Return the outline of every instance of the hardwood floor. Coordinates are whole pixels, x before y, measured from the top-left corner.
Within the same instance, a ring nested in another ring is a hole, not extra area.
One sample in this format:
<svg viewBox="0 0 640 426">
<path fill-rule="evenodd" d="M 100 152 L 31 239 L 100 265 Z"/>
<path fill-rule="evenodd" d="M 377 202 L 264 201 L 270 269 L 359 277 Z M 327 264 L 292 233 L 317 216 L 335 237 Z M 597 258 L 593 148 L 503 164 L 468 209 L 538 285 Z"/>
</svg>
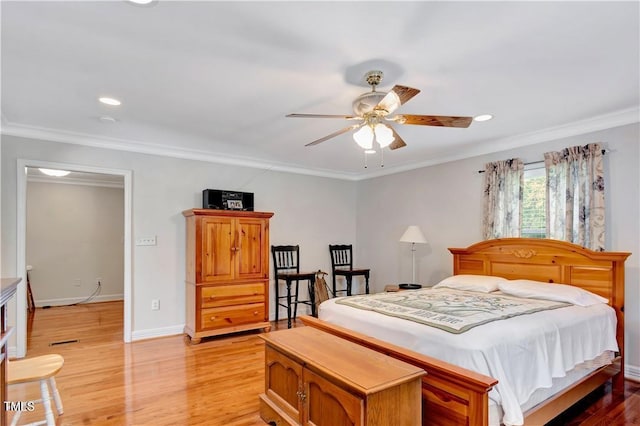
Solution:
<svg viewBox="0 0 640 426">
<path fill-rule="evenodd" d="M 28 341 L 28 356 L 57 352 L 65 357 L 65 364 L 61 372 L 56 376 L 65 411 L 58 419 L 57 425 L 191 425 L 234 426 L 265 425 L 259 417 L 258 395 L 264 387 L 264 346 L 258 331 L 204 340 L 200 345 L 190 345 L 182 335 L 139 341 L 129 344 L 122 343 L 122 302 L 109 302 L 68 307 L 38 308 L 30 322 Z M 569 425 L 640 425 L 640 383 L 627 381 L 625 396 L 612 396 L 609 388 L 596 390 L 586 401 L 552 422 L 552 426 Z M 32 384 L 9 387 L 9 398 L 13 401 L 33 400 L 39 397 L 39 386 Z M 39 405 L 35 413 L 24 413 L 20 423 L 36 420 L 43 414 Z M 274 329 L 286 328 L 286 320 L 274 325 Z"/>
<path fill-rule="evenodd" d="M 64 406 L 64 415 L 58 418 L 58 425 L 264 425 L 258 414 L 258 395 L 264 388 L 264 345 L 257 332 L 209 340 L 197 345 L 189 345 L 183 336 L 177 336 L 139 341 L 131 344 L 122 344 L 122 303 L 111 302 L 36 310 L 28 340 L 28 357 L 48 353 L 60 353 L 65 359 L 65 365 L 56 378 Z M 12 401 L 38 399 L 39 387 L 33 384 L 9 387 L 9 396 Z M 38 418 L 32 413 L 24 413 L 21 422 Z M 58 344 L 54 343 L 74 340 L 78 342 Z"/>
</svg>

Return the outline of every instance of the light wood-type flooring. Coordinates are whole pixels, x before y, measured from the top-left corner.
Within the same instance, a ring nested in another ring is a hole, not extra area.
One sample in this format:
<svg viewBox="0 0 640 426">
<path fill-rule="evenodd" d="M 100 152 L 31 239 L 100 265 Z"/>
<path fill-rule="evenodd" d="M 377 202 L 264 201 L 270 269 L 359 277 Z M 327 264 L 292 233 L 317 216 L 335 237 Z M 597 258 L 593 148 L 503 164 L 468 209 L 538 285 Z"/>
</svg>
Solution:
<svg viewBox="0 0 640 426">
<path fill-rule="evenodd" d="M 65 365 L 56 378 L 64 405 L 64 415 L 58 418 L 57 425 L 199 425 L 224 426 L 265 425 L 259 417 L 258 395 L 264 388 L 264 346 L 258 331 L 204 340 L 200 345 L 190 345 L 182 335 L 138 341 L 130 344 L 123 344 L 123 307 L 120 301 L 36 310 L 30 318 L 28 341 L 28 356 L 57 352 L 65 357 Z M 628 381 L 625 396 L 613 396 L 607 387 L 599 389 L 584 403 L 555 421 L 552 425 L 640 425 L 640 384 Z M 39 395 L 38 385 L 15 385 L 9 388 L 9 397 L 12 401 L 37 399 Z M 43 412 L 40 405 L 36 412 L 23 415 L 21 422 L 33 420 Z M 272 329 L 286 328 L 286 321 L 281 322 Z"/>
<path fill-rule="evenodd" d="M 65 359 L 65 364 L 56 378 L 64 406 L 64 415 L 58 418 L 58 425 L 225 425 L 233 426 L 265 425 L 259 417 L 258 394 L 264 389 L 264 345 L 257 332 L 207 340 L 198 345 L 190 345 L 183 335 L 138 341 L 130 344 L 123 344 L 123 303 L 110 302 L 35 310 L 28 335 L 28 357 L 48 353 L 60 353 Z M 13 401 L 38 399 L 40 390 L 35 383 L 26 388 L 25 384 L 9 387 L 9 398 Z M 30 413 L 21 417 L 21 423 L 36 418 Z M 41 403 L 36 412 L 42 413 Z"/>
</svg>

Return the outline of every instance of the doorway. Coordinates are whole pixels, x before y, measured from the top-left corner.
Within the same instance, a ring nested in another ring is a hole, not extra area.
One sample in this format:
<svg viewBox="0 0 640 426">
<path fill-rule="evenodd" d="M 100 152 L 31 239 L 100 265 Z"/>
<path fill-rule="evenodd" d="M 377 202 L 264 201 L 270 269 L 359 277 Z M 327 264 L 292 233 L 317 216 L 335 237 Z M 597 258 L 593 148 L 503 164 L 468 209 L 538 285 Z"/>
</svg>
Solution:
<svg viewBox="0 0 640 426">
<path fill-rule="evenodd" d="M 43 169 L 63 170 L 71 172 L 68 179 L 85 180 L 101 181 L 103 185 L 112 185 L 116 183 L 122 187 L 124 218 L 120 225 L 124 227 L 119 233 L 122 237 L 122 252 L 121 278 L 124 303 L 123 324 L 123 337 L 125 342 L 131 342 L 131 215 L 131 188 L 132 172 L 127 170 L 98 168 L 84 165 L 47 162 L 33 160 L 18 160 L 17 195 L 18 206 L 17 223 L 17 265 L 18 271 L 26 271 L 27 263 L 27 214 L 28 180 L 32 181 L 36 173 L 33 169 Z M 16 342 L 16 357 L 25 357 L 27 348 L 27 302 L 26 285 L 21 285 L 18 291 L 17 299 Z M 97 284 L 98 278 L 104 279 L 104 277 L 97 276 L 90 278 L 71 278 L 71 287 L 78 287 L 87 291 L 93 288 L 94 283 L 99 289 L 103 283 Z M 101 275 L 98 271 L 91 275 Z M 25 278 L 22 283 L 27 283 Z"/>
</svg>

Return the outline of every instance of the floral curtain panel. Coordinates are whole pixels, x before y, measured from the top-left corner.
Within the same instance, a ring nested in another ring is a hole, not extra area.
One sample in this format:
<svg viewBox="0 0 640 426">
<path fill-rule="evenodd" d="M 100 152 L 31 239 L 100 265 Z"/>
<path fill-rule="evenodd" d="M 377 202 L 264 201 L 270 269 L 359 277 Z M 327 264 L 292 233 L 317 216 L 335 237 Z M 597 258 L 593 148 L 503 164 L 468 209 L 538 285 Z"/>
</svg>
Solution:
<svg viewBox="0 0 640 426">
<path fill-rule="evenodd" d="M 512 237 L 519 237 L 522 218 L 522 206 L 524 175 L 524 162 L 520 159 L 510 159 L 485 164 L 484 185 L 483 238 L 486 240 L 495 238 Z"/>
<path fill-rule="evenodd" d="M 568 241 L 598 251 L 604 251 L 605 243 L 605 218 L 603 156 L 602 149 L 599 144 L 595 143 L 584 146 L 576 146 L 564 149 L 559 152 L 549 152 L 544 154 L 547 177 L 547 234 L 549 238 Z"/>
</svg>

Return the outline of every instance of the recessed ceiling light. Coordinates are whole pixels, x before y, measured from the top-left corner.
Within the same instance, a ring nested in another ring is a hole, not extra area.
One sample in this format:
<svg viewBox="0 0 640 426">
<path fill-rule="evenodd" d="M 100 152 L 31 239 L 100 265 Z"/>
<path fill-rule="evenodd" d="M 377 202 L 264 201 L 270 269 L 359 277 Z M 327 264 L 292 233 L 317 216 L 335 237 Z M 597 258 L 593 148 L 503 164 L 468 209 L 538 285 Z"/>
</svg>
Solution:
<svg viewBox="0 0 640 426">
<path fill-rule="evenodd" d="M 479 122 L 491 120 L 493 117 L 493 115 L 489 114 L 483 114 L 475 117 L 474 116 L 474 121 L 478 121 Z"/>
<path fill-rule="evenodd" d="M 367 154 L 375 154 L 376 152 L 375 150 L 369 149 L 364 151 L 366 155 Z"/>
<path fill-rule="evenodd" d="M 46 175 L 51 176 L 58 177 L 62 177 L 67 175 L 70 174 L 70 171 L 62 170 L 39 168 L 39 171 Z"/>
<path fill-rule="evenodd" d="M 121 105 L 121 101 L 118 100 L 118 99 L 106 97 L 100 97 L 99 100 L 101 103 L 112 106 L 117 106 Z"/>
<path fill-rule="evenodd" d="M 129 2 L 136 4 L 144 5 L 152 3 L 155 0 L 129 0 Z"/>
</svg>

